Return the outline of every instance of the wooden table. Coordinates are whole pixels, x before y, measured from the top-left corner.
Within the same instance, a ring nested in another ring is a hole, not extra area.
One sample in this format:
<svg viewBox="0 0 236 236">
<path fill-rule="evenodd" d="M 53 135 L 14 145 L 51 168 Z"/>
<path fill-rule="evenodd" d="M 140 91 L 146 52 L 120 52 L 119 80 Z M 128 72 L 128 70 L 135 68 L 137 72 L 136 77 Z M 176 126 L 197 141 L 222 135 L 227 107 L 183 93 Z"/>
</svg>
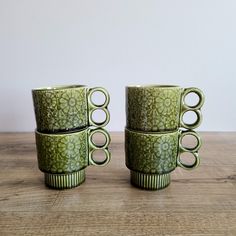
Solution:
<svg viewBox="0 0 236 236">
<path fill-rule="evenodd" d="M 173 172 L 171 185 L 166 189 L 159 191 L 149 191 L 141 190 L 130 185 L 129 180 L 129 172 L 124 163 L 123 133 L 113 133 L 111 148 L 113 159 L 107 167 L 88 167 L 86 182 L 79 187 L 69 190 L 60 191 L 49 189 L 44 186 L 43 174 L 38 170 L 37 165 L 34 138 L 33 133 L 6 133 L 0 135 L 0 235 L 110 235 L 225 235 L 236 235 L 236 133 L 201 133 L 204 143 L 201 151 L 202 161 L 200 167 L 193 171 L 186 171 L 178 168 Z"/>
</svg>

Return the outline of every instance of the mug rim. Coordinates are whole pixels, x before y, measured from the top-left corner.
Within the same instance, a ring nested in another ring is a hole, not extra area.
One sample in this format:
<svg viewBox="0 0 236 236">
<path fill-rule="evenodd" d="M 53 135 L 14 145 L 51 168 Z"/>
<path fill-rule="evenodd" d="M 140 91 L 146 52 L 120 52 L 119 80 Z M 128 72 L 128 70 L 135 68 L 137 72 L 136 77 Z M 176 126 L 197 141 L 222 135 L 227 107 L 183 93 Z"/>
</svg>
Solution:
<svg viewBox="0 0 236 236">
<path fill-rule="evenodd" d="M 73 84 L 71 85 L 58 85 L 43 87 L 35 88 L 31 90 L 34 91 L 49 91 L 62 90 L 66 89 L 79 88 L 83 88 L 87 86 L 85 85 Z"/>
<path fill-rule="evenodd" d="M 125 131 L 127 130 L 129 132 L 133 133 L 137 133 L 141 135 L 150 135 L 155 136 L 159 135 L 163 135 L 167 134 L 166 135 L 175 133 L 179 133 L 180 131 L 179 129 L 167 131 L 143 131 L 137 130 L 139 131 L 126 127 L 125 126 Z"/>
<path fill-rule="evenodd" d="M 51 133 L 47 133 L 41 132 L 36 129 L 35 128 L 35 133 L 42 136 L 67 136 L 72 135 L 74 134 L 83 132 L 89 129 L 89 127 L 86 127 L 82 129 L 79 129 L 71 131 L 70 130 L 61 132 Z"/>
<path fill-rule="evenodd" d="M 161 89 L 170 88 L 179 88 L 181 87 L 177 85 L 165 84 L 144 84 L 142 85 L 138 84 L 136 85 L 129 85 L 125 87 L 128 88 L 157 88 Z"/>
</svg>

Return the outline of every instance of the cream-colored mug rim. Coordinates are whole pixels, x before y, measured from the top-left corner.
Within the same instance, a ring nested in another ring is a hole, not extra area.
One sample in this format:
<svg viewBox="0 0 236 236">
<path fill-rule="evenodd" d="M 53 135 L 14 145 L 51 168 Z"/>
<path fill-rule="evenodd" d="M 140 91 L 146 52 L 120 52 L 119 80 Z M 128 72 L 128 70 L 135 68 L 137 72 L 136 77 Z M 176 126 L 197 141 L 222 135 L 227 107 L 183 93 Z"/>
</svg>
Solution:
<svg viewBox="0 0 236 236">
<path fill-rule="evenodd" d="M 76 84 L 72 85 L 58 85 L 45 87 L 35 88 L 31 90 L 34 91 L 40 91 L 55 90 L 61 90 L 68 89 L 77 88 L 86 87 L 86 85 L 81 85 Z"/>
<path fill-rule="evenodd" d="M 129 85 L 125 87 L 128 88 L 159 88 L 163 89 L 168 88 L 177 88 L 181 87 L 177 85 L 157 84 L 145 84 L 143 85 Z"/>
</svg>

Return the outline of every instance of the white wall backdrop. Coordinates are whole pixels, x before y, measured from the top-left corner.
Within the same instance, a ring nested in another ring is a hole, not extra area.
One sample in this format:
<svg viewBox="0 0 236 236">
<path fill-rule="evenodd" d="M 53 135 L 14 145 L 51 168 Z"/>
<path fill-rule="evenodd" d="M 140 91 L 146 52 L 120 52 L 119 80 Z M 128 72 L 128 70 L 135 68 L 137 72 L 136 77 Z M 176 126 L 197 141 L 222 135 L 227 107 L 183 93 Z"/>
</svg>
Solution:
<svg viewBox="0 0 236 236">
<path fill-rule="evenodd" d="M 84 1 L 76 0 L 0 0 L 0 127 L 0 131 L 32 131 L 35 127 L 31 93 L 31 88 L 59 84 L 86 84 L 90 86 L 105 86 L 111 94 L 111 121 L 107 129 L 116 131 L 123 130 L 125 125 L 124 86 L 128 84 L 144 84 L 148 83 L 169 84 L 178 84 L 184 87 L 195 86 L 199 87 L 205 92 L 206 102 L 203 110 L 204 116 L 204 121 L 199 130 L 220 131 L 236 131 L 236 0 L 115 0 L 88 0 Z"/>
</svg>

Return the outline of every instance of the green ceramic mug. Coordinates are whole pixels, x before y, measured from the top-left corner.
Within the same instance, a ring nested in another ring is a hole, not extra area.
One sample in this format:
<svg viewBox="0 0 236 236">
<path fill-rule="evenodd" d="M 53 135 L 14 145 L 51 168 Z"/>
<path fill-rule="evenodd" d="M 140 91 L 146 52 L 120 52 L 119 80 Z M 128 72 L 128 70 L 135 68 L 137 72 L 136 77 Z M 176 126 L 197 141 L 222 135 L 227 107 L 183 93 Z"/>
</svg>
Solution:
<svg viewBox="0 0 236 236">
<path fill-rule="evenodd" d="M 41 133 L 35 130 L 36 144 L 37 150 L 38 166 L 41 171 L 45 173 L 45 181 L 46 185 L 53 188 L 62 189 L 71 188 L 80 185 L 85 179 L 85 169 L 88 165 L 103 166 L 107 164 L 110 160 L 110 153 L 108 149 L 108 146 L 110 142 L 110 137 L 106 130 L 99 128 L 91 129 L 93 128 L 86 128 L 80 131 L 54 134 L 49 134 Z M 100 150 L 104 151 L 105 156 L 105 160 L 97 162 L 94 158 L 94 153 L 96 150 Z M 104 143 L 101 145 L 97 145 L 94 141 L 94 135 L 98 133 L 102 134 L 105 139 Z"/>
<path fill-rule="evenodd" d="M 201 90 L 197 88 L 182 88 L 178 86 L 170 85 L 150 85 L 142 86 L 136 85 L 138 86 L 130 86 L 126 87 L 126 106 L 127 128 L 143 131 L 172 131 L 177 129 L 181 127 L 188 129 L 193 129 L 199 126 L 202 120 L 201 108 L 204 102 L 204 96 Z M 193 106 L 186 105 L 185 98 L 189 93 L 194 93 L 198 96 L 199 100 L 197 104 Z M 196 121 L 191 124 L 185 123 L 183 117 L 188 112 L 194 112 L 197 118 Z"/>
<path fill-rule="evenodd" d="M 201 145 L 201 140 L 198 134 L 193 131 L 179 131 L 160 133 L 162 132 L 139 132 L 126 129 L 125 132 L 125 143 L 126 165 L 130 170 L 131 176 L 131 183 L 136 186 L 142 188 L 151 190 L 162 189 L 170 184 L 170 173 L 178 166 L 189 170 L 198 166 L 200 161 L 198 151 Z M 185 147 L 183 144 L 183 138 L 188 135 L 196 138 L 196 145 L 193 147 Z M 195 161 L 191 164 L 184 163 L 181 159 L 181 154 L 186 152 L 192 154 Z"/>
<path fill-rule="evenodd" d="M 108 123 L 110 119 L 110 115 L 107 107 L 109 103 L 110 98 L 108 92 L 104 88 L 98 87 L 92 88 L 88 88 L 82 85 L 73 85 L 69 86 L 63 86 L 40 88 L 32 90 L 33 99 L 37 128 L 38 131 L 50 133 L 67 131 L 84 128 L 88 126 L 103 127 Z M 98 110 L 103 110 L 106 116 L 105 121 L 99 122 L 94 121 L 93 116 L 94 112 Z M 105 97 L 105 101 L 101 104 L 95 104 L 92 99 L 92 97 L 95 92 L 103 93 Z"/>
</svg>

